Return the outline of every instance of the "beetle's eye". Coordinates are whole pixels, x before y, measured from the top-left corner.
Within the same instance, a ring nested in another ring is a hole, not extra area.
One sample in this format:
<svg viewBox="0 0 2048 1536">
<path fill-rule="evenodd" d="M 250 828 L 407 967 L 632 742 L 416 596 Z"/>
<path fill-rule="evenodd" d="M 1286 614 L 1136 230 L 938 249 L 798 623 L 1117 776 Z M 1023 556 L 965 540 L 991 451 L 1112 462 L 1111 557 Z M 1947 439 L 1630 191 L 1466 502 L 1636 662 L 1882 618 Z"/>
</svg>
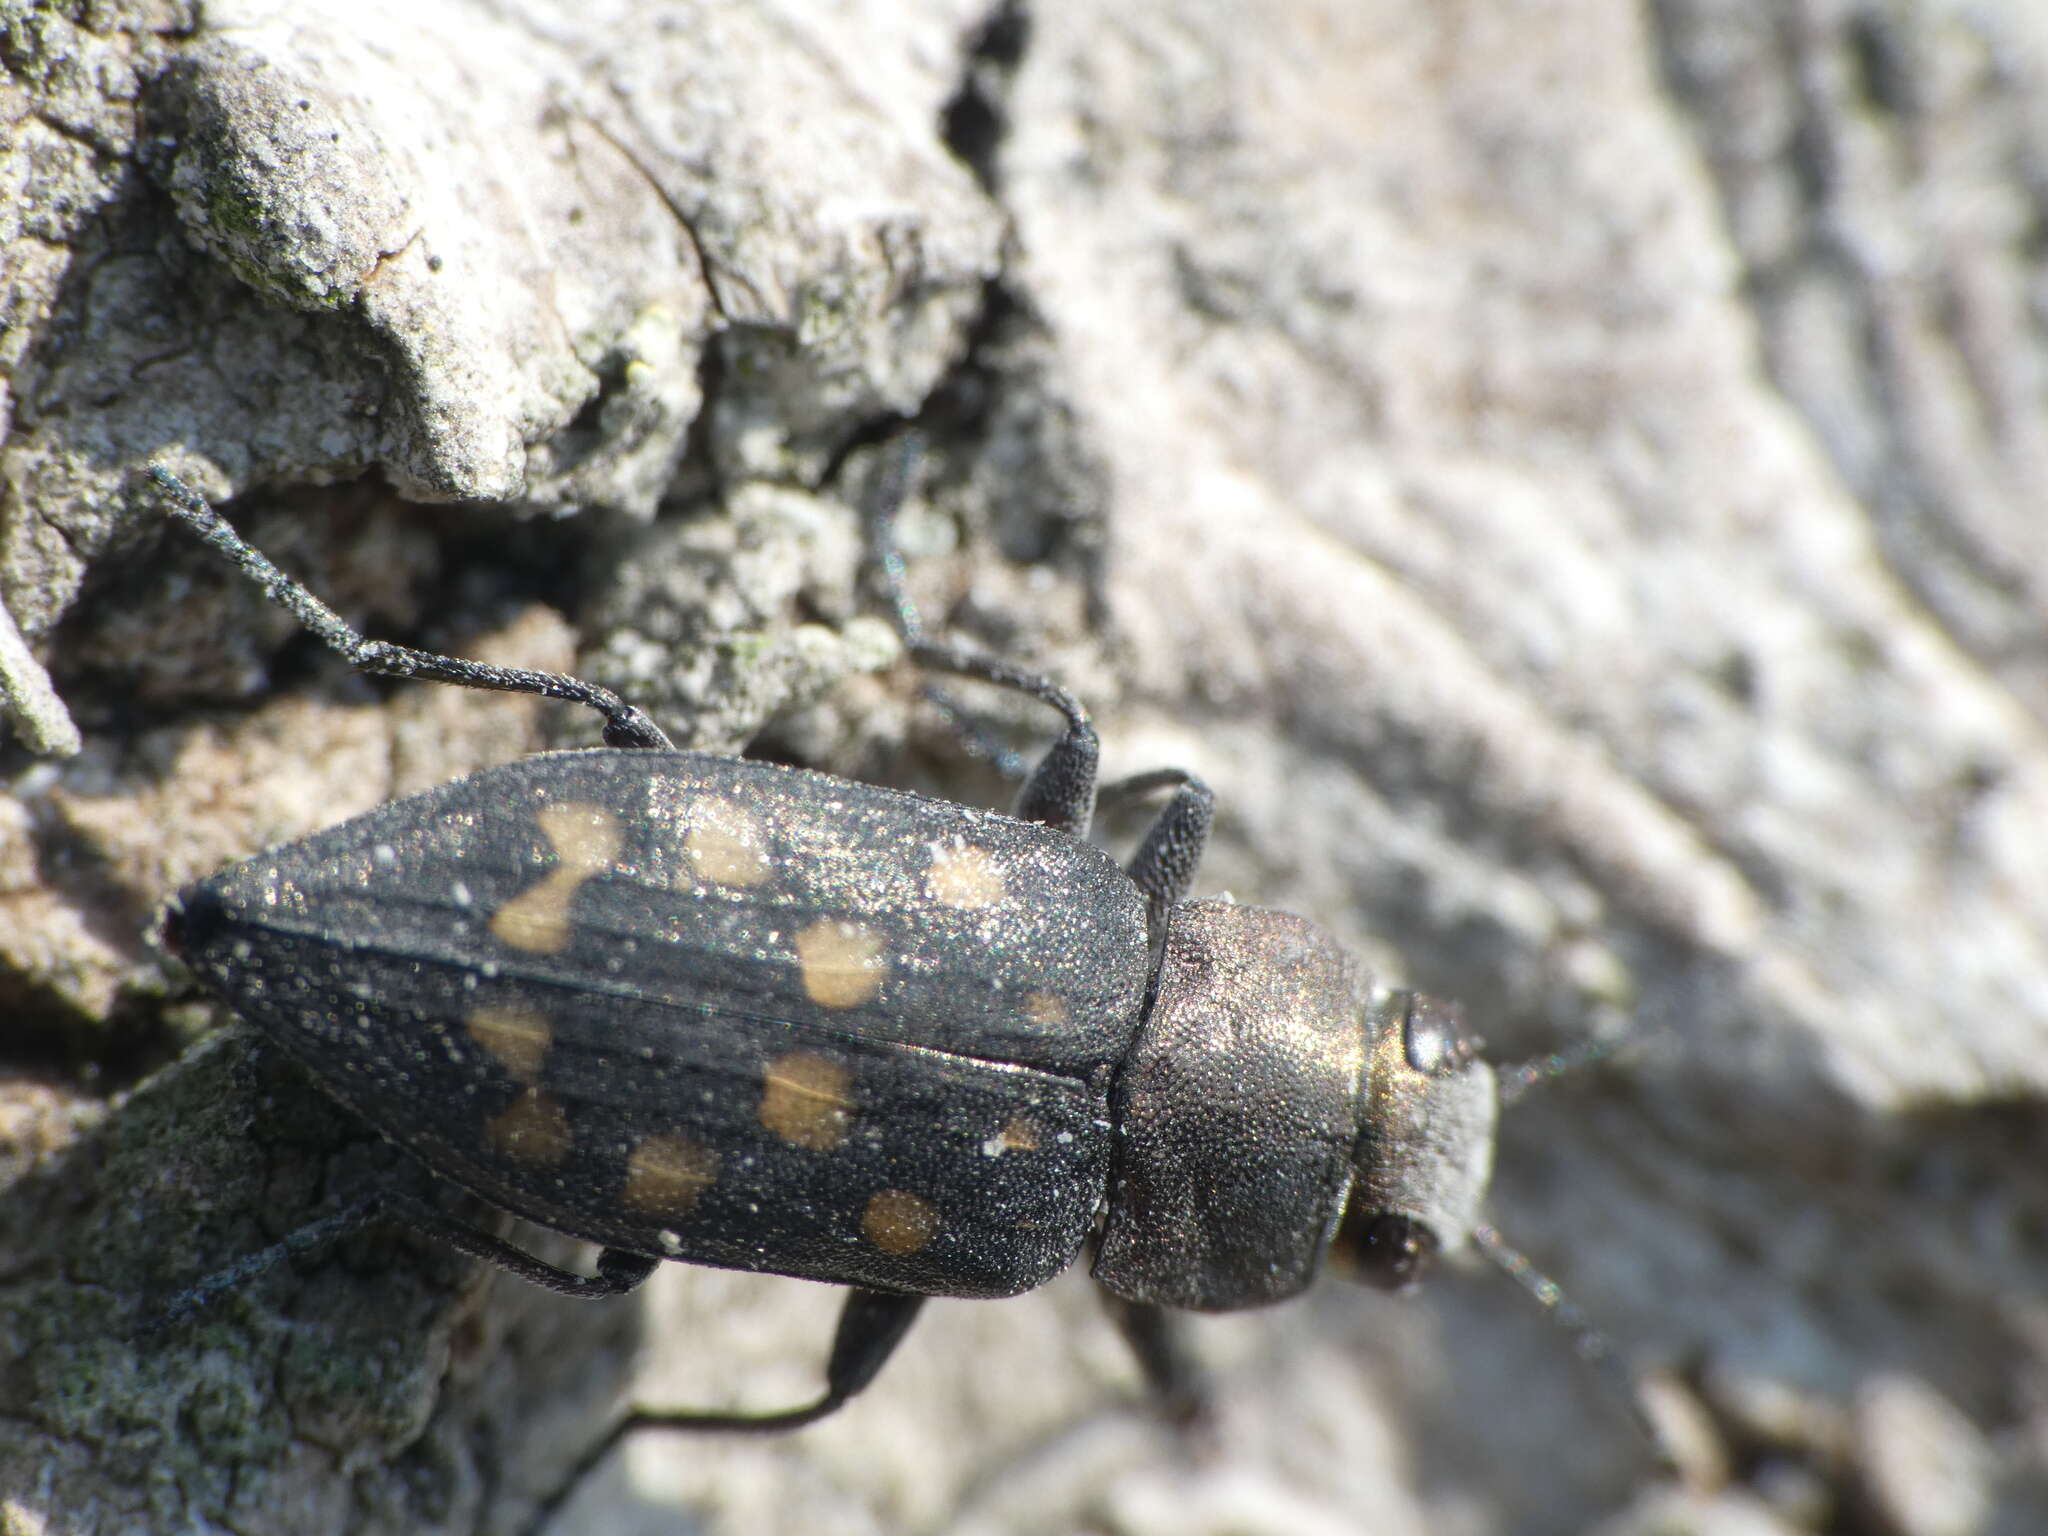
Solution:
<svg viewBox="0 0 2048 1536">
<path fill-rule="evenodd" d="M 1409 1067 L 1428 1077 L 1449 1076 L 1464 1070 L 1475 1058 L 1475 1042 L 1465 1028 L 1462 1006 L 1433 997 L 1412 994 L 1404 1029 L 1404 1046 Z"/>
<path fill-rule="evenodd" d="M 1441 1244 L 1429 1227 L 1410 1217 L 1391 1213 L 1360 1213 L 1348 1210 L 1332 1242 L 1330 1257 L 1348 1278 L 1389 1291 L 1401 1291 L 1415 1283 L 1435 1259 Z"/>
</svg>

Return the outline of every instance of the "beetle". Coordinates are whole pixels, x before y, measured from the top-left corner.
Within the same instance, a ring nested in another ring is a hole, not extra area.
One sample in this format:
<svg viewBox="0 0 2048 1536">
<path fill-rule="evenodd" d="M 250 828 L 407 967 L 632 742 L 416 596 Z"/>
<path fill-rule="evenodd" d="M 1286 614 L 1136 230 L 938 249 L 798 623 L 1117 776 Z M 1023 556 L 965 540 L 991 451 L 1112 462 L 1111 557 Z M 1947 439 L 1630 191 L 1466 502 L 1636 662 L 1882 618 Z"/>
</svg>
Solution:
<svg viewBox="0 0 2048 1536">
<path fill-rule="evenodd" d="M 1190 1415 L 1198 1392 L 1162 1309 L 1217 1311 L 1265 1305 L 1301 1292 L 1324 1263 L 1391 1290 L 1474 1238 L 1492 1163 L 1498 1092 L 1454 1006 L 1410 991 L 1379 992 L 1331 934 L 1294 914 L 1187 896 L 1212 821 L 1212 793 L 1190 772 L 1162 769 L 1112 788 L 1171 795 L 1125 867 L 1086 841 L 1097 798 L 1098 737 L 1082 703 L 1051 680 L 923 634 L 892 570 L 908 655 L 921 666 L 1014 690 L 1055 710 L 1065 725 L 1007 815 L 780 765 L 676 749 L 652 719 L 608 690 L 569 676 L 501 668 L 366 639 L 248 544 L 195 492 L 156 466 L 169 510 L 360 670 L 571 700 L 602 715 L 604 748 L 536 754 L 392 803 L 191 884 L 167 904 L 163 939 L 201 981 L 384 1136 L 490 1205 L 601 1247 L 592 1275 L 573 1273 L 431 1207 L 386 1193 L 305 1230 L 304 1243 L 374 1220 L 396 1219 L 565 1296 L 629 1293 L 664 1259 L 835 1282 L 850 1287 L 815 1401 L 766 1413 L 636 1412 L 629 1423 L 705 1429 L 788 1430 L 834 1412 L 875 1378 L 930 1296 L 1003 1297 L 1038 1287 L 1092 1247 L 1092 1269 L 1154 1388 Z M 244 1265 L 190 1295 L 240 1282 Z"/>
</svg>

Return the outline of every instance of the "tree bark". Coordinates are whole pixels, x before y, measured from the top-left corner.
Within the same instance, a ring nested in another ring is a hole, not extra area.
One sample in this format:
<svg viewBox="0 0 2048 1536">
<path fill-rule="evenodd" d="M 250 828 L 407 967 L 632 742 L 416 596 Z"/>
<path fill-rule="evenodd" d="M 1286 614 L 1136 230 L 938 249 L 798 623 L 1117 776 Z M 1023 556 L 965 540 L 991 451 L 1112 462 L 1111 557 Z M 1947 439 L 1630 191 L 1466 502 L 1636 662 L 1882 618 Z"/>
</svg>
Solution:
<svg viewBox="0 0 2048 1536">
<path fill-rule="evenodd" d="M 1493 1214 L 1605 1334 L 1668 1444 L 1662 1469 L 1615 1391 L 1499 1275 L 1454 1268 L 1406 1299 L 1322 1286 L 1302 1303 L 1193 1325 L 1219 1391 L 1214 1445 L 1190 1447 L 1154 1423 L 1081 1275 L 1013 1303 L 936 1305 L 874 1389 L 838 1418 L 775 1442 L 636 1437 L 572 1494 L 552 1529 L 861 1532 L 2026 1530 L 2048 1524 L 2048 632 L 2044 354 L 2048 27 L 2036 6 L 1677 0 L 1438 5 L 848 4 L 0 4 L 5 330 L 0 336 L 0 682 L 16 733 L 0 798 L 0 1238 L 0 1531 L 516 1531 L 624 1401 L 776 1406 L 811 1394 L 835 1296 L 816 1287 L 667 1266 L 645 1305 L 562 1302 L 407 1238 L 369 1238 L 296 1262 L 162 1335 L 134 1332 L 160 1299 L 404 1163 L 239 1030 L 173 1051 L 212 1020 L 143 940 L 156 901 L 232 857 L 541 743 L 591 742 L 590 724 L 521 699 L 368 687 L 306 657 L 287 621 L 168 534 L 138 471 L 160 460 L 224 501 L 259 544 L 373 632 L 605 681 L 695 745 L 737 746 L 988 803 L 1002 793 L 924 705 L 859 593 L 859 516 L 882 436 L 915 414 L 933 450 L 903 537 L 926 618 L 1064 679 L 1100 713 L 1110 776 L 1173 763 L 1215 786 L 1220 824 L 1197 888 L 1314 916 L 1389 981 L 1459 998 L 1500 1061 L 1611 1043 L 1604 1061 L 1539 1082 L 1504 1118 Z"/>
</svg>

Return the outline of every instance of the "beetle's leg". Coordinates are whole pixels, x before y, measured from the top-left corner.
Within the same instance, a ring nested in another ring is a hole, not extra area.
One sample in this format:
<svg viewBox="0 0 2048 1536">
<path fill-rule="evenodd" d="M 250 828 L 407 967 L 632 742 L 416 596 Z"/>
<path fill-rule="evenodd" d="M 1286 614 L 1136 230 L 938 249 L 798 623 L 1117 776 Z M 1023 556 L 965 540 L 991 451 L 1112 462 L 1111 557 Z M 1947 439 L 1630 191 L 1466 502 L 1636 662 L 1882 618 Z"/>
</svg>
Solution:
<svg viewBox="0 0 2048 1536">
<path fill-rule="evenodd" d="M 1132 1350 L 1149 1388 L 1169 1422 L 1184 1430 L 1199 1430 L 1209 1422 L 1212 1409 L 1205 1374 L 1189 1348 L 1178 1319 L 1159 1306 L 1122 1300 L 1104 1292 L 1104 1299 L 1112 1318 Z"/>
<path fill-rule="evenodd" d="M 161 466 L 151 466 L 150 475 L 169 495 L 171 512 L 215 549 L 236 564 L 271 600 L 291 613 L 304 627 L 360 671 L 380 675 L 421 678 L 473 688 L 531 694 L 585 705 L 601 713 L 606 721 L 602 737 L 609 747 L 670 749 L 672 744 L 656 722 L 609 690 L 567 675 L 495 666 L 365 638 L 309 590 L 283 572 L 239 536 L 204 499 Z"/>
<path fill-rule="evenodd" d="M 895 453 L 886 459 L 865 513 L 869 561 L 905 646 L 921 645 L 926 639 L 922 618 L 905 582 L 905 564 L 895 537 L 896 519 L 923 456 L 923 435 L 912 430 L 900 439 Z M 928 684 L 923 696 L 943 713 L 969 754 L 987 763 L 1007 781 L 1022 784 L 1030 769 L 1022 753 L 1001 740 L 975 718 L 947 690 Z"/>
<path fill-rule="evenodd" d="M 695 1431 L 774 1432 L 798 1428 L 830 1415 L 868 1386 L 901 1343 L 927 1297 L 852 1288 L 844 1304 L 826 1366 L 826 1392 L 815 1402 L 798 1408 L 765 1413 L 716 1413 L 686 1410 L 634 1409 L 596 1452 L 599 1459 L 610 1444 L 636 1428 L 661 1427 Z"/>
<path fill-rule="evenodd" d="M 702 1432 L 776 1432 L 796 1429 L 831 1415 L 870 1384 L 903 1339 L 927 1298 L 852 1288 L 843 1307 L 826 1367 L 826 1390 L 821 1399 L 799 1408 L 768 1413 L 719 1413 L 685 1410 L 633 1409 L 585 1451 L 527 1527 L 538 1531 L 567 1497 L 630 1433 L 649 1428 Z"/>
<path fill-rule="evenodd" d="M 269 1247 L 244 1258 L 177 1294 L 143 1328 L 151 1334 L 174 1324 L 292 1256 L 313 1251 L 372 1226 L 394 1221 L 559 1294 L 584 1299 L 599 1299 L 629 1292 L 643 1282 L 658 1262 L 655 1258 L 609 1248 L 600 1251 L 595 1276 L 583 1276 L 544 1262 L 498 1238 L 436 1210 L 425 1203 L 387 1192 L 369 1196 L 297 1229 Z"/>
<path fill-rule="evenodd" d="M 1085 707 L 1067 690 L 1044 677 L 956 646 L 920 640 L 906 646 L 909 656 L 920 665 L 1019 691 L 1048 705 L 1064 715 L 1068 727 L 1027 776 L 1012 812 L 1018 819 L 1039 822 L 1077 837 L 1085 837 L 1094 816 L 1100 743 Z"/>
<path fill-rule="evenodd" d="M 1102 788 L 1102 798 L 1116 800 L 1148 793 L 1171 786 L 1176 790 L 1166 807 L 1151 824 L 1127 867 L 1127 873 L 1146 899 L 1148 919 L 1155 934 L 1160 933 L 1169 910 L 1185 898 L 1204 851 L 1213 820 L 1214 795 L 1202 780 L 1181 769 L 1161 769 L 1123 779 Z"/>
<path fill-rule="evenodd" d="M 1051 680 L 954 644 L 931 639 L 905 586 L 903 562 L 894 540 L 894 521 L 922 456 L 922 439 L 913 432 L 903 439 L 898 453 L 886 463 L 868 514 L 872 555 L 909 658 L 922 666 L 1021 692 L 1059 711 L 1068 728 L 1024 779 L 1013 813 L 1020 819 L 1039 822 L 1084 838 L 1093 819 L 1100 746 L 1088 712 L 1072 694 Z M 972 752 L 1014 778 L 1022 760 L 976 727 L 944 692 L 931 695 L 953 721 Z"/>
<path fill-rule="evenodd" d="M 654 1257 L 609 1247 L 600 1249 L 594 1275 L 584 1276 L 536 1258 L 504 1240 L 450 1216 L 424 1202 L 403 1195 L 389 1194 L 378 1197 L 379 1214 L 552 1292 L 577 1299 L 602 1299 L 631 1292 L 647 1279 L 660 1260 Z"/>
<path fill-rule="evenodd" d="M 382 1221 L 382 1201 L 373 1195 L 292 1231 L 276 1243 L 216 1271 L 170 1298 L 140 1329 L 145 1334 L 153 1334 L 170 1327 L 213 1302 L 218 1297 L 238 1289 L 290 1257 L 315 1250 Z"/>
</svg>

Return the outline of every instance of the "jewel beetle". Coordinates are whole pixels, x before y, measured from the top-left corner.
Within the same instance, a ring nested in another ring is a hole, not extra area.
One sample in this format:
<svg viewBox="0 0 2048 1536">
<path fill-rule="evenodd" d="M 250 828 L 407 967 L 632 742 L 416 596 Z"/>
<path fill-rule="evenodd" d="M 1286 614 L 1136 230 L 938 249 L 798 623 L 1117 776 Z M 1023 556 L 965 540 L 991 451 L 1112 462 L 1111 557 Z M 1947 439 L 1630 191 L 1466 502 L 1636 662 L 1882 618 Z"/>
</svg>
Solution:
<svg viewBox="0 0 2048 1536">
<path fill-rule="evenodd" d="M 198 495 L 160 467 L 151 471 L 173 513 L 360 670 L 567 699 L 603 715 L 605 748 L 532 755 L 395 802 L 196 882 L 167 904 L 164 941 L 204 984 L 377 1130 L 448 1179 L 507 1212 L 600 1246 L 593 1275 L 568 1272 L 438 1210 L 381 1194 L 306 1231 L 319 1239 L 372 1220 L 400 1220 L 554 1291 L 585 1298 L 630 1292 L 664 1259 L 837 1282 L 850 1287 L 816 1401 L 768 1413 L 637 1412 L 629 1423 L 729 1429 L 789 1429 L 831 1413 L 872 1381 L 930 1296 L 1001 1297 L 1038 1287 L 1092 1247 L 1092 1270 L 1155 1389 L 1192 1412 L 1194 1380 L 1162 1309 L 1227 1310 L 1274 1303 L 1307 1287 L 1324 1264 L 1390 1289 L 1474 1238 L 1493 1157 L 1497 1086 L 1449 1004 L 1410 992 L 1379 992 L 1333 937 L 1305 918 L 1187 894 L 1211 823 L 1212 794 L 1193 774 L 1166 769 L 1112 786 L 1119 794 L 1171 794 L 1125 867 L 1086 841 L 1097 798 L 1098 739 L 1085 708 L 1057 683 L 924 635 L 896 585 L 908 653 L 921 666 L 1022 692 L 1065 722 L 1007 815 L 774 764 L 676 749 L 648 717 L 607 690 L 568 676 L 499 668 L 366 639 L 239 537 Z"/>
</svg>

